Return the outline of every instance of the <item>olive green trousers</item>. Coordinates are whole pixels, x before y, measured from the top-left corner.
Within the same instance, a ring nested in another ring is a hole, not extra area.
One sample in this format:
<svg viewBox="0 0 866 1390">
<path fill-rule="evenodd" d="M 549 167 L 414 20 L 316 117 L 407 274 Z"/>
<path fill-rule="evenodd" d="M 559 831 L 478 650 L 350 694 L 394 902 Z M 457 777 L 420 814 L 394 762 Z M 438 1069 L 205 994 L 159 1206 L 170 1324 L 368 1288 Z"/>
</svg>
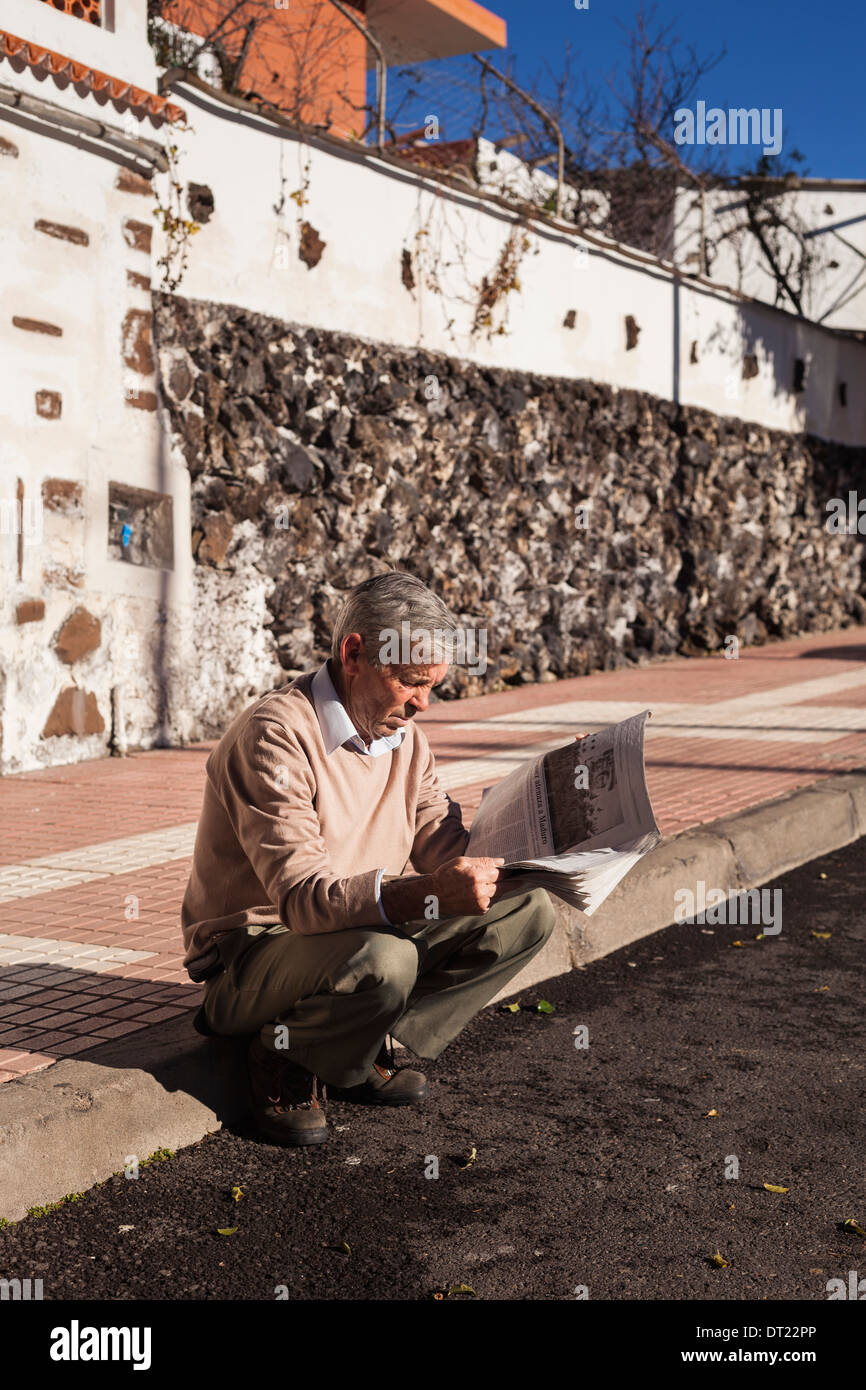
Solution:
<svg viewBox="0 0 866 1390">
<path fill-rule="evenodd" d="M 225 970 L 205 984 L 204 1011 L 213 1032 L 227 1037 L 258 1034 L 265 1047 L 296 1062 L 334 1086 L 349 1087 L 365 1082 L 386 1034 L 422 1058 L 433 1059 L 542 947 L 553 929 L 554 913 L 547 891 L 537 890 L 493 904 L 486 914 L 407 924 L 405 930 L 383 926 L 311 935 L 292 933 L 281 924 L 250 931 L 240 929 L 218 939 L 217 944 Z"/>
</svg>

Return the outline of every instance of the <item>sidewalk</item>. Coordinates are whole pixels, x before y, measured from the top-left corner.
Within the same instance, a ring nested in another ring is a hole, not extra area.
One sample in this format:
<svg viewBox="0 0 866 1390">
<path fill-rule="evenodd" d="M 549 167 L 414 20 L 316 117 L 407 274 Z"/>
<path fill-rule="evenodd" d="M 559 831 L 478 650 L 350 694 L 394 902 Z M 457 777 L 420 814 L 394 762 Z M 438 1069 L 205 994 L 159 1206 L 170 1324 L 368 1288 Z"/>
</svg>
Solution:
<svg viewBox="0 0 866 1390">
<path fill-rule="evenodd" d="M 178 920 L 201 799 L 208 743 L 180 750 L 160 750 L 0 779 L 0 1082 L 7 1082 L 122 1038 L 154 1029 L 198 1006 L 201 990 L 184 975 Z M 738 659 L 683 660 L 535 686 L 430 708 L 422 721 L 436 755 L 443 784 L 461 804 L 468 824 L 485 787 L 543 749 L 648 707 L 653 711 L 647 742 L 648 783 L 660 828 L 666 837 L 744 810 L 840 773 L 866 766 L 866 629 L 853 629 L 742 651 Z M 815 854 L 825 848 L 816 824 Z"/>
</svg>

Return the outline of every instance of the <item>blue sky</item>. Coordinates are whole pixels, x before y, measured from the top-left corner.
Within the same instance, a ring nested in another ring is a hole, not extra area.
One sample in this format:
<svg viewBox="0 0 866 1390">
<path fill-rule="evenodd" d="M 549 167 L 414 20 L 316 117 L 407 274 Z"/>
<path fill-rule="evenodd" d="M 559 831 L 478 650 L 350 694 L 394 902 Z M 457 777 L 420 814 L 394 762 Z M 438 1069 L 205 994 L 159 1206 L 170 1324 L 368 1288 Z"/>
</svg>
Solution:
<svg viewBox="0 0 866 1390">
<path fill-rule="evenodd" d="M 693 44 L 702 56 L 726 47 L 727 55 L 695 94 L 714 106 L 782 108 L 785 151 L 796 146 L 806 157 L 805 169 L 812 177 L 866 178 L 866 78 L 866 3 L 862 0 L 765 0 L 657 0 L 656 15 L 664 23 L 674 19 L 682 41 Z M 576 11 L 573 0 L 484 0 L 488 7 L 508 20 L 510 49 L 517 55 L 516 79 L 529 83 L 548 61 L 557 66 L 566 40 L 572 45 L 574 72 L 591 76 L 628 63 L 619 23 L 629 24 L 638 7 L 638 0 L 589 0 L 589 10 Z"/>
</svg>

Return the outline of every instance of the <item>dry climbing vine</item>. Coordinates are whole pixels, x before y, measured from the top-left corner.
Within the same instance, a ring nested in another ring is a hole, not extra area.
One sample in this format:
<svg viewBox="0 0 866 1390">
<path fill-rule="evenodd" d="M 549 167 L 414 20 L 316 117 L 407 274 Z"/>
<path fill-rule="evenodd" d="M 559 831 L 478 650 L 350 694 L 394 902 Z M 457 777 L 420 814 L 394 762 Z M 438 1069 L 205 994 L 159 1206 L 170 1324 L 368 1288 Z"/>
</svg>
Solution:
<svg viewBox="0 0 866 1390">
<path fill-rule="evenodd" d="M 177 290 L 187 269 L 190 239 L 200 230 L 200 224 L 184 215 L 183 202 L 183 188 L 178 176 L 178 146 L 172 143 L 166 146 L 166 154 L 168 162 L 168 204 L 163 204 L 158 194 L 154 217 L 158 219 L 166 239 L 165 253 L 157 261 L 157 266 L 162 268 L 163 276 L 161 289 L 171 292 Z M 183 125 L 180 129 L 186 132 L 193 128 Z"/>
<path fill-rule="evenodd" d="M 499 303 L 507 300 L 508 293 L 521 291 L 521 285 L 518 274 L 523 258 L 530 248 L 530 239 L 524 223 L 514 223 L 491 276 L 483 276 L 479 289 L 471 331 L 473 335 L 486 329 L 488 338 L 496 334 L 504 335 L 507 331 L 507 316 L 498 326 L 494 328 L 494 310 Z"/>
</svg>

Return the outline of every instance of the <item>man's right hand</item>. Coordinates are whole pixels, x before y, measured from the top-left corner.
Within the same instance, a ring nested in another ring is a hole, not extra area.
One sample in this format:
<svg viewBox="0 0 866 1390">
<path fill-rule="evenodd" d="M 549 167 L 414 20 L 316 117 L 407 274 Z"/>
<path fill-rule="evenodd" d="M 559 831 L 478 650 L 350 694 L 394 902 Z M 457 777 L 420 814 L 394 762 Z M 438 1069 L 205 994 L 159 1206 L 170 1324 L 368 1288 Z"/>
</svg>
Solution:
<svg viewBox="0 0 866 1390">
<path fill-rule="evenodd" d="M 395 924 L 421 920 L 434 921 L 453 917 L 482 915 L 488 910 L 497 888 L 504 859 L 459 857 L 445 863 L 429 875 L 397 878 L 383 883 L 381 900 L 386 916 Z"/>
<path fill-rule="evenodd" d="M 480 915 L 487 911 L 493 899 L 500 877 L 500 868 L 505 862 L 503 858 L 460 857 L 440 866 L 431 876 L 431 891 L 439 900 L 439 918 L 447 918 L 465 915 Z"/>
</svg>

